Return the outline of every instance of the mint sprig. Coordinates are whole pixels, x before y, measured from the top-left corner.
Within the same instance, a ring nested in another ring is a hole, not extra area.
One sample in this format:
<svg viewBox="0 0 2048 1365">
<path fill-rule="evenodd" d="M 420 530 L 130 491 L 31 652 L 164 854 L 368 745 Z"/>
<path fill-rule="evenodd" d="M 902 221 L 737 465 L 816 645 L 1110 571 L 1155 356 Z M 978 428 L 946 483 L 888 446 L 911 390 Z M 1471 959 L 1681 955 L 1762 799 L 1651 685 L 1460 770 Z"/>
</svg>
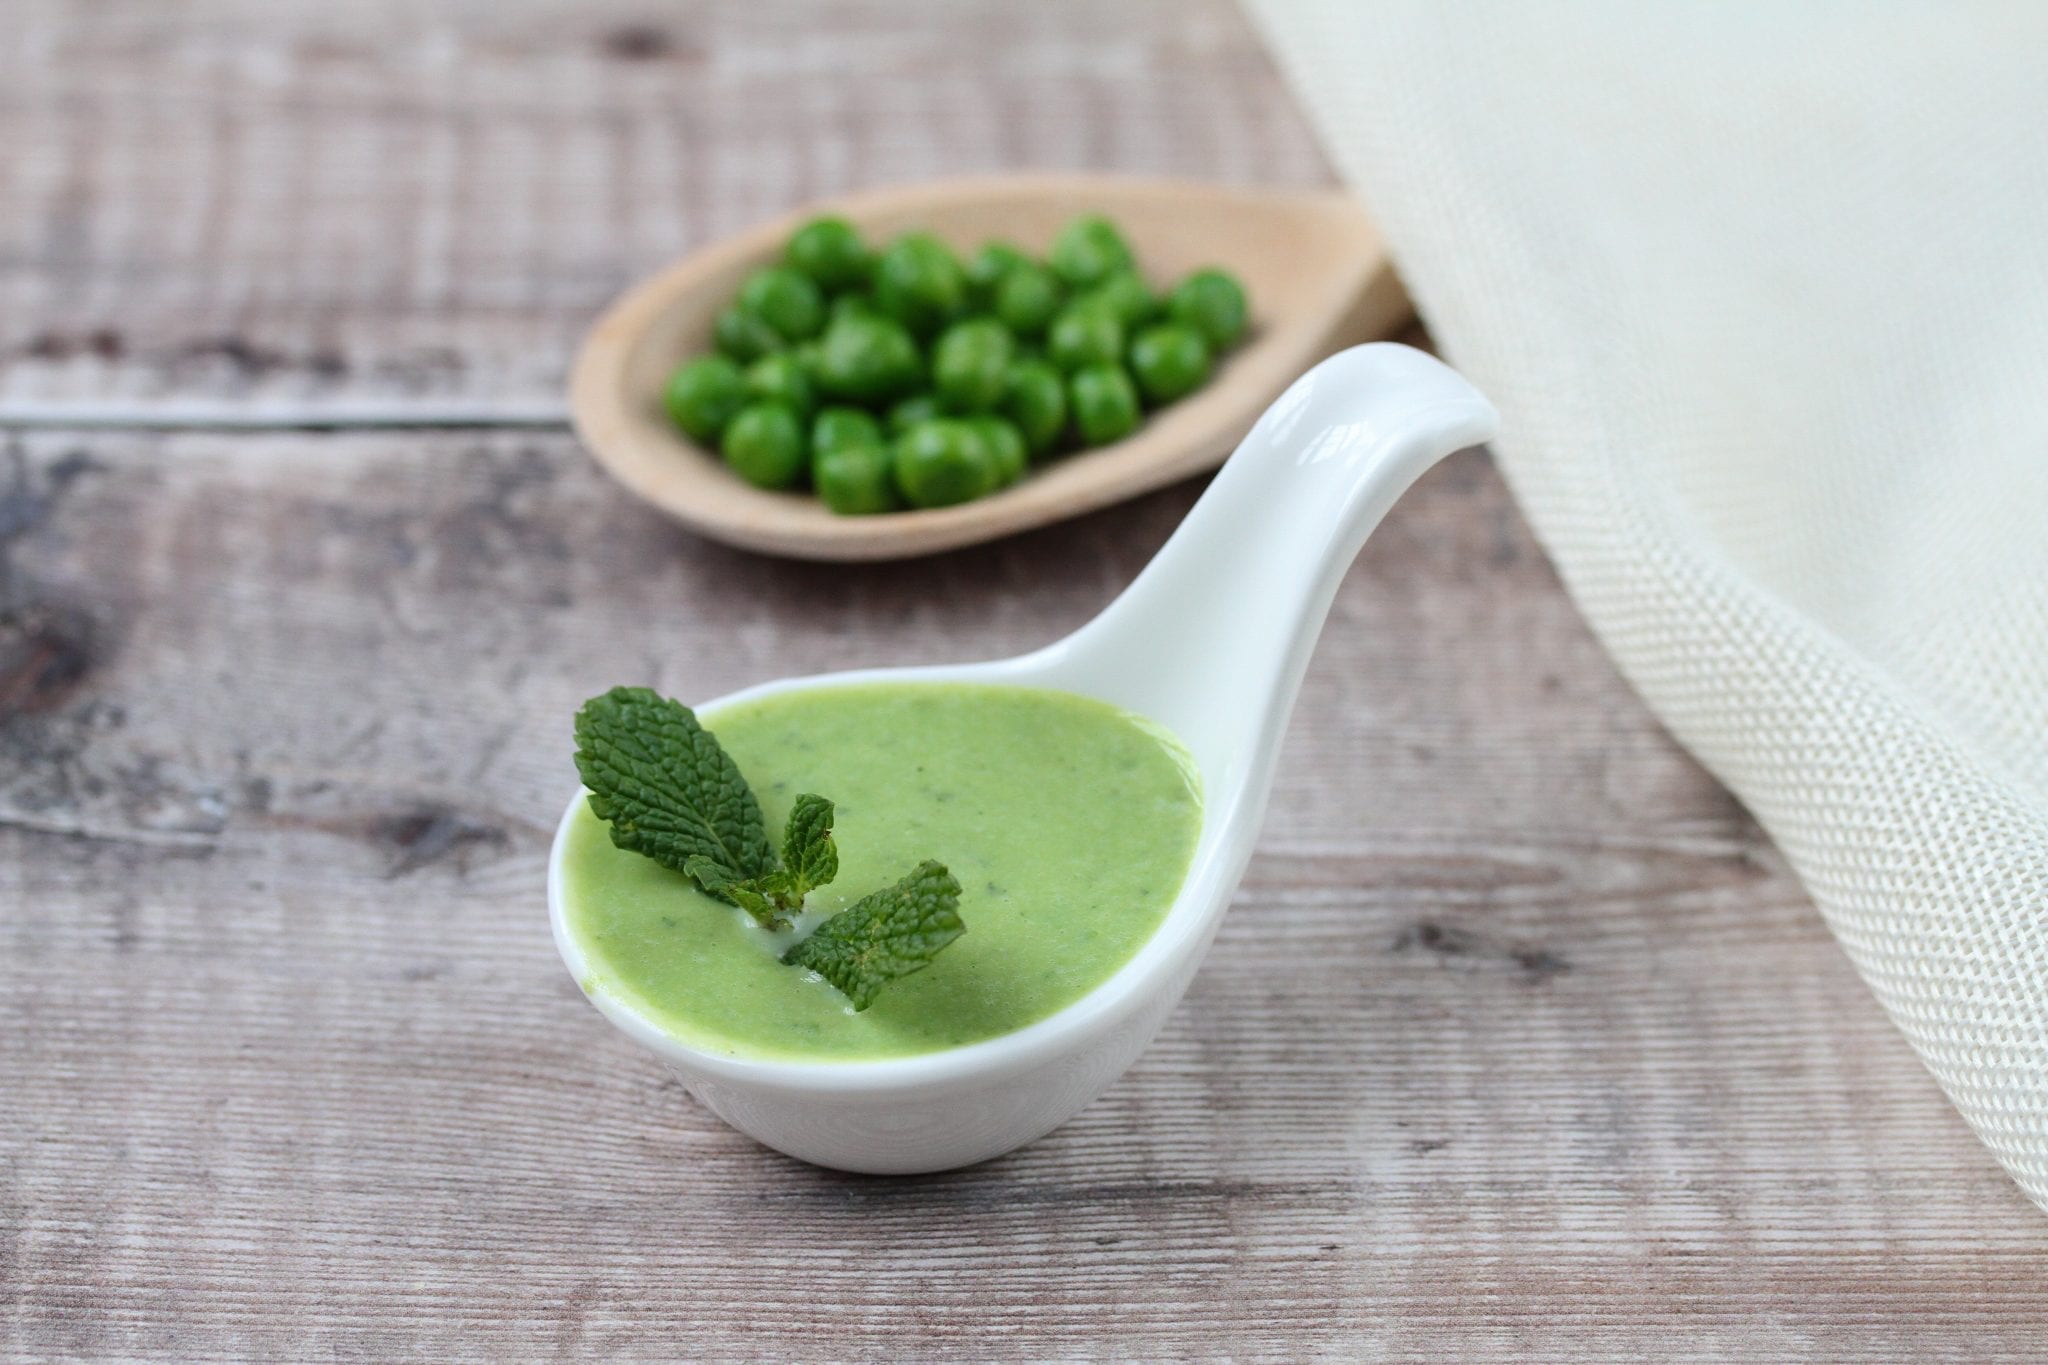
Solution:
<svg viewBox="0 0 2048 1365">
<path fill-rule="evenodd" d="M 942 864 L 928 859 L 892 886 L 872 893 L 824 922 L 816 931 L 783 954 L 782 962 L 819 973 L 851 1000 L 856 1011 L 865 1010 L 885 984 L 928 966 L 937 954 L 965 931 L 957 910 L 961 886 Z"/>
<path fill-rule="evenodd" d="M 688 707 L 647 689 L 619 687 L 584 704 L 575 720 L 576 760 L 594 814 L 608 824 L 613 844 L 689 876 L 705 893 L 741 908 L 767 929 L 785 930 L 809 893 L 833 881 L 838 871 L 833 802 L 811 793 L 799 795 L 786 822 L 780 857 L 769 844 L 759 802 L 728 754 Z M 783 962 L 817 972 L 848 996 L 856 1011 L 865 1010 L 887 982 L 921 969 L 965 930 L 957 912 L 960 887 L 942 864 L 927 860 L 891 887 L 880 889 L 831 917 L 783 956 Z"/>
<path fill-rule="evenodd" d="M 778 931 L 790 927 L 785 914 L 800 910 L 807 893 L 834 880 L 838 864 L 836 845 L 832 844 L 833 802 L 809 793 L 799 795 L 786 824 L 781 865 L 754 877 L 740 877 L 734 870 L 703 854 L 687 858 L 683 869 L 707 893 L 746 910 L 765 926 Z"/>
</svg>

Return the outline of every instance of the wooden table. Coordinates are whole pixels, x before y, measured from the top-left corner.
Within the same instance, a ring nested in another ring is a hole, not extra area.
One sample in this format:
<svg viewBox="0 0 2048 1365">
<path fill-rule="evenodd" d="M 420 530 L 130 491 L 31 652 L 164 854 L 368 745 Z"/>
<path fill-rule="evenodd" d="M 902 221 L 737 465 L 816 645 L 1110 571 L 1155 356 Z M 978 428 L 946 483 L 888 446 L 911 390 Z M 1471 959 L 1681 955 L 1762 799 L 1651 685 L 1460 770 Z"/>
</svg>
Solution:
<svg viewBox="0 0 2048 1365">
<path fill-rule="evenodd" d="M 1192 503 L 1189 486 L 1037 534 L 924 562 L 851 569 L 770 562 L 690 539 L 599 478 L 563 427 L 562 372 L 583 325 L 622 284 L 673 255 L 813 196 L 872 183 L 1009 167 L 1120 169 L 1308 186 L 1330 172 L 1243 19 L 1219 0 L 898 6 L 776 3 L 13 3 L 0 72 L 0 1054 L 0 1355 L 1172 1357 L 2035 1354 L 2048 1344 L 2048 1229 L 1964 1127 L 1868 996 L 1756 826 L 1657 728 L 1586 633 L 1483 453 L 1454 458 L 1405 500 L 1346 581 L 1302 696 L 1261 848 L 1205 972 L 1155 1048 L 1108 1096 L 1047 1140 L 986 1167 L 914 1181 L 857 1179 L 795 1166 L 724 1129 L 581 1001 L 550 948 L 540 885 L 551 822 L 571 783 L 567 720 L 581 697 L 625 679 L 693 698 L 790 671 L 994 655 L 1065 632 L 1121 588 Z"/>
</svg>

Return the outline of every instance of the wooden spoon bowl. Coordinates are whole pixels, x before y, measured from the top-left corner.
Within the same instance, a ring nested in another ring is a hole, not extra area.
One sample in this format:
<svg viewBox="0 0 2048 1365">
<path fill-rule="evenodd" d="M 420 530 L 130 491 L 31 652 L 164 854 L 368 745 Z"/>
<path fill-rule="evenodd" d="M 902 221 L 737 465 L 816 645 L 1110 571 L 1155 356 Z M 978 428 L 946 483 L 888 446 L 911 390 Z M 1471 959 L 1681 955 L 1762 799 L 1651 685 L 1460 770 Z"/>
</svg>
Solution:
<svg viewBox="0 0 2048 1365">
<path fill-rule="evenodd" d="M 881 191 L 817 204 L 692 254 L 629 291 L 604 314 L 586 340 L 571 375 L 570 398 L 575 427 L 590 453 L 621 483 L 693 530 L 736 546 L 801 558 L 849 561 L 908 557 L 985 541 L 1108 505 L 1219 465 L 1280 390 L 1319 359 L 1352 344 L 1393 334 L 1412 314 L 1373 224 L 1354 200 L 1340 194 L 1255 192 L 1191 183 L 1107 177 L 1017 176 Z M 710 350 L 712 322 L 751 269 L 778 258 L 783 242 L 799 223 L 826 212 L 844 215 L 876 242 L 911 229 L 928 229 L 964 253 L 997 236 L 1042 254 L 1062 225 L 1081 212 L 1105 212 L 1125 230 L 1148 280 L 1163 286 L 1204 265 L 1223 265 L 1243 280 L 1252 304 L 1252 332 L 1221 363 L 1205 388 L 1148 416 L 1135 434 L 1115 444 L 1056 458 L 1002 492 L 959 506 L 864 516 L 837 516 L 807 492 L 765 492 L 742 481 L 669 422 L 660 399 L 665 380 L 681 360 Z"/>
</svg>

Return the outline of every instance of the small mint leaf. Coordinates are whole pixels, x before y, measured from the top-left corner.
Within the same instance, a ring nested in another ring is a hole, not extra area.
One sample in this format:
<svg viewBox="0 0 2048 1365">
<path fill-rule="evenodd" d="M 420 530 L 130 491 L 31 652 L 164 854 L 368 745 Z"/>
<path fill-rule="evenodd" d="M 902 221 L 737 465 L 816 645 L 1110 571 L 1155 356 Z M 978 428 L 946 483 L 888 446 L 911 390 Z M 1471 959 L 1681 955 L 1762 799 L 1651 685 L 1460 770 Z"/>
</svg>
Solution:
<svg viewBox="0 0 2048 1365">
<path fill-rule="evenodd" d="M 576 765 L 590 796 L 591 810 L 609 825 L 614 845 L 647 856 L 674 870 L 687 872 L 689 859 L 700 856 L 744 879 L 774 871 L 776 860 L 758 803 L 734 762 L 688 708 L 648 689 L 619 687 L 586 702 L 575 718 Z"/>
<path fill-rule="evenodd" d="M 782 962 L 815 971 L 846 995 L 858 1012 L 869 1008 L 878 992 L 891 981 L 927 967 L 938 953 L 965 931 L 957 911 L 961 887 L 943 865 L 928 859 L 892 886 L 873 893 L 823 922 L 812 934 L 783 954 Z"/>
<path fill-rule="evenodd" d="M 832 882 L 838 870 L 838 855 L 832 836 L 835 809 L 831 800 L 807 793 L 798 796 L 786 823 L 782 853 L 783 868 L 790 880 L 795 903 L 784 908 L 798 909 L 809 892 Z"/>
<path fill-rule="evenodd" d="M 788 908 L 780 892 L 788 880 L 786 874 L 776 871 L 757 878 L 739 878 L 729 869 L 702 855 L 696 855 L 687 860 L 684 870 L 706 894 L 745 910 L 766 928 L 773 930 L 787 929 L 788 922 L 779 911 Z"/>
<path fill-rule="evenodd" d="M 725 895 L 740 908 L 746 911 L 764 927 L 774 931 L 789 928 L 789 921 L 779 912 L 780 898 L 762 888 L 759 882 L 734 883 L 726 888 Z"/>
<path fill-rule="evenodd" d="M 745 879 L 729 867 L 709 856 L 698 854 L 687 858 L 682 869 L 705 893 L 715 897 L 722 896 L 724 887 Z"/>
</svg>

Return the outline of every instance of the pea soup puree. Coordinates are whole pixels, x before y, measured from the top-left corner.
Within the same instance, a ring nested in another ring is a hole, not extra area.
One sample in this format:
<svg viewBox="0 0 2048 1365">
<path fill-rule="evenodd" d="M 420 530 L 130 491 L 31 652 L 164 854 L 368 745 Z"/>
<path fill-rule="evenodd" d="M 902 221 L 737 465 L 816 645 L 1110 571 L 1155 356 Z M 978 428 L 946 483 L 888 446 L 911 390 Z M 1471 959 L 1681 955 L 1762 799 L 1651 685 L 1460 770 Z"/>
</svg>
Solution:
<svg viewBox="0 0 2048 1365">
<path fill-rule="evenodd" d="M 741 1056 L 792 1059 L 876 1059 L 932 1052 L 1013 1032 L 1070 1004 L 1115 973 L 1156 930 L 1187 873 L 1200 826 L 1200 799 L 1192 761 L 1162 729 L 1106 703 L 1058 691 L 997 685 L 889 683 L 794 691 L 722 709 L 702 717 L 759 797 L 769 829 L 779 829 L 799 793 L 824 792 L 835 802 L 839 876 L 811 894 L 793 930 L 771 933 L 735 907 L 702 894 L 687 876 L 612 844 L 607 827 L 583 803 L 571 822 L 563 864 L 565 920 L 589 963 L 584 989 L 622 1000 L 691 1046 Z M 958 909 L 967 931 L 927 968 L 895 981 L 862 1013 L 820 977 L 782 964 L 778 955 L 820 922 L 929 857 L 944 862 L 962 886 Z"/>
</svg>

